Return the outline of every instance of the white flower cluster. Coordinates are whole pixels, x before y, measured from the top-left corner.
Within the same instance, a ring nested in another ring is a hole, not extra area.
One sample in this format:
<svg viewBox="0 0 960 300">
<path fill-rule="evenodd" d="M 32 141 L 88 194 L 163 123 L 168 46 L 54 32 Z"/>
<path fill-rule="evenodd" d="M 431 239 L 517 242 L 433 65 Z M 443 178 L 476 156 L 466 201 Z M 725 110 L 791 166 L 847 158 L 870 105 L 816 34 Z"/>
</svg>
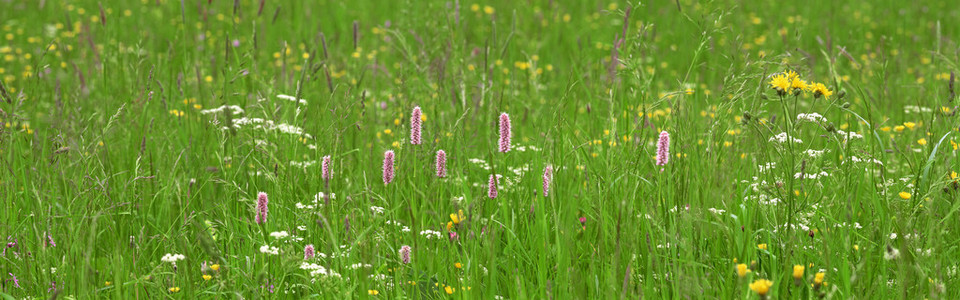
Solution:
<svg viewBox="0 0 960 300">
<path fill-rule="evenodd" d="M 376 206 L 371 206 L 370 208 L 373 213 L 376 214 L 383 214 L 385 208 Z"/>
<path fill-rule="evenodd" d="M 803 153 L 812 158 L 817 158 L 821 156 L 826 152 L 829 150 L 819 150 L 809 149 L 803 152 Z"/>
<path fill-rule="evenodd" d="M 807 114 L 803 114 L 803 113 L 797 115 L 797 121 L 807 121 L 817 123 L 827 122 L 826 118 L 819 114 L 814 112 L 814 113 Z"/>
<path fill-rule="evenodd" d="M 236 105 L 223 105 L 219 107 L 212 109 L 200 110 L 201 114 L 209 114 L 218 113 L 223 111 L 226 109 L 231 109 L 233 114 L 240 114 L 244 113 L 244 110 L 240 107 Z"/>
<path fill-rule="evenodd" d="M 787 142 L 788 138 L 793 142 L 796 143 L 803 143 L 803 141 L 799 139 L 791 137 L 788 137 L 787 133 L 785 132 L 781 132 L 781 133 L 776 135 L 776 136 L 770 138 L 769 141 L 772 142 L 783 143 Z"/>
<path fill-rule="evenodd" d="M 441 239 L 443 236 L 441 232 L 430 230 L 424 230 L 420 232 L 420 235 L 424 237 L 429 240 L 434 239 Z"/>
<path fill-rule="evenodd" d="M 259 248 L 261 253 L 273 255 L 278 255 L 279 253 L 279 248 L 270 246 L 268 245 L 264 245 Z"/>
<path fill-rule="evenodd" d="M 289 237 L 289 233 L 286 231 L 281 231 L 277 232 L 271 232 L 269 235 L 274 238 L 277 239 L 284 239 L 288 237 Z"/>
<path fill-rule="evenodd" d="M 824 171 L 822 171 L 818 173 L 813 173 L 805 174 L 800 172 L 796 173 L 795 172 L 794 178 L 797 179 L 802 179 L 800 178 L 807 179 L 817 179 L 821 177 L 826 177 L 830 175 Z"/>
<path fill-rule="evenodd" d="M 303 99 L 297 99 L 296 97 L 288 95 L 282 94 L 280 94 L 276 96 L 278 98 L 288 100 L 294 102 L 298 102 L 299 104 L 306 105 L 307 103 L 307 101 Z"/>
<path fill-rule="evenodd" d="M 161 259 L 161 261 L 169 263 L 173 265 L 174 266 L 176 266 L 177 261 L 184 260 L 185 256 L 181 254 L 174 254 L 166 253 Z"/>
<path fill-rule="evenodd" d="M 308 271 L 312 277 L 330 277 L 341 278 L 341 274 L 314 263 L 302 262 L 299 269 Z"/>
<path fill-rule="evenodd" d="M 270 120 L 265 120 L 261 118 L 248 118 L 244 117 L 244 118 L 235 119 L 232 126 L 237 129 L 241 129 L 244 125 L 254 125 L 253 129 L 262 129 L 267 131 L 276 130 L 284 133 L 296 135 L 301 135 L 309 139 L 313 138 L 311 134 L 304 133 L 302 128 L 296 126 L 283 123 L 278 124 Z M 229 128 L 223 126 L 222 130 L 228 130 Z"/>
</svg>

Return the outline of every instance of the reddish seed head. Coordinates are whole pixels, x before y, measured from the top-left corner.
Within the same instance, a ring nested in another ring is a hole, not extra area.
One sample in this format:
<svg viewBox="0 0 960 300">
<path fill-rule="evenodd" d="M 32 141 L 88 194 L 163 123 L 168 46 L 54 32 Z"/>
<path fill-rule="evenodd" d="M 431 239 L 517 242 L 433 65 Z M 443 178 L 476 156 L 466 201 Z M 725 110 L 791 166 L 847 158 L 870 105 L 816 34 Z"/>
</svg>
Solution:
<svg viewBox="0 0 960 300">
<path fill-rule="evenodd" d="M 257 201 L 255 209 L 256 211 L 255 222 L 258 224 L 263 224 L 266 222 L 268 213 L 268 202 L 269 202 L 267 194 L 263 192 L 259 192 Z"/>
<path fill-rule="evenodd" d="M 331 160 L 330 156 L 324 156 L 322 159 L 322 179 L 326 182 L 328 182 L 331 178 L 331 170 L 330 168 Z"/>
<path fill-rule="evenodd" d="M 446 177 L 446 154 L 444 150 L 438 150 L 436 154 L 436 176 L 440 178 L 442 178 Z"/>
<path fill-rule="evenodd" d="M 493 199 L 497 198 L 498 194 L 497 185 L 497 178 L 495 174 L 491 174 L 489 178 L 488 187 L 488 197 L 492 199 Z"/>
<path fill-rule="evenodd" d="M 499 118 L 499 129 L 500 133 L 499 144 L 499 152 L 505 153 L 511 150 L 511 124 L 510 119 L 508 114 L 502 113 Z"/>
<path fill-rule="evenodd" d="M 544 197 L 548 197 L 550 188 L 552 182 L 553 174 L 553 170 L 551 165 L 547 165 L 544 170 L 544 172 L 542 176 L 543 186 L 543 193 Z"/>
<path fill-rule="evenodd" d="M 411 144 L 418 145 L 422 144 L 421 135 L 422 119 L 422 115 L 421 108 L 418 106 L 413 109 L 411 116 L 411 133 L 410 140 Z"/>
<path fill-rule="evenodd" d="M 391 150 L 389 150 L 384 153 L 383 167 L 383 181 L 385 185 L 390 183 L 393 181 L 395 174 L 394 165 L 395 153 Z"/>
<path fill-rule="evenodd" d="M 659 140 L 657 146 L 657 150 L 656 165 L 660 166 L 664 166 L 668 163 L 669 159 L 670 136 L 666 131 L 662 131 L 659 136 Z"/>
<path fill-rule="evenodd" d="M 409 264 L 411 261 L 411 255 L 412 249 L 409 245 L 405 245 L 400 248 L 399 253 L 403 264 Z"/>
<path fill-rule="evenodd" d="M 308 244 L 310 245 L 305 246 L 304 251 L 304 259 L 306 260 L 314 257 L 315 255 L 315 249 L 313 245 L 312 244 Z"/>
</svg>

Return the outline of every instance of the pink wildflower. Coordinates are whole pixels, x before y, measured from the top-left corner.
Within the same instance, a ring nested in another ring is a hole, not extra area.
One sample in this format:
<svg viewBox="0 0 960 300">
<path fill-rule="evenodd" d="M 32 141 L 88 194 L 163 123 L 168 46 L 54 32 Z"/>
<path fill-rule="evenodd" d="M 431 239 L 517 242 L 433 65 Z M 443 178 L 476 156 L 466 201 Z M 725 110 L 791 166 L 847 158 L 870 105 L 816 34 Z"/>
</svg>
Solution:
<svg viewBox="0 0 960 300">
<path fill-rule="evenodd" d="M 489 178 L 488 187 L 488 197 L 492 199 L 493 199 L 497 198 L 498 194 L 497 185 L 497 179 L 495 174 L 491 174 Z"/>
<path fill-rule="evenodd" d="M 263 192 L 259 192 L 255 210 L 256 210 L 256 214 L 255 221 L 258 224 L 263 224 L 266 222 L 268 213 L 268 198 L 267 194 Z"/>
<path fill-rule="evenodd" d="M 668 163 L 669 159 L 669 155 L 670 139 L 669 135 L 666 131 L 662 131 L 659 136 L 659 140 L 657 146 L 657 150 L 656 165 L 660 166 L 664 166 Z"/>
<path fill-rule="evenodd" d="M 442 178 L 446 177 L 446 154 L 444 150 L 438 150 L 436 154 L 436 176 L 440 178 Z"/>
<path fill-rule="evenodd" d="M 307 245 L 306 245 L 304 249 L 304 259 L 306 260 L 314 257 L 315 255 L 315 249 L 313 245 L 311 244 Z"/>
<path fill-rule="evenodd" d="M 411 116 L 411 133 L 410 140 L 411 144 L 418 145 L 422 144 L 421 138 L 422 116 L 421 108 L 418 106 L 413 109 Z"/>
<path fill-rule="evenodd" d="M 389 150 L 384 153 L 383 167 L 383 180 L 385 185 L 391 183 L 393 180 L 395 175 L 394 172 L 394 163 L 395 155 L 392 150 Z"/>
<path fill-rule="evenodd" d="M 401 257 L 401 260 L 403 264 L 409 264 L 411 261 L 411 253 L 412 249 L 409 245 L 405 245 L 400 248 L 399 253 Z"/>
<path fill-rule="evenodd" d="M 543 186 L 543 193 L 544 197 L 548 197 L 551 183 L 552 183 L 553 175 L 553 170 L 551 165 L 547 165 L 544 170 L 544 172 L 542 176 Z"/>
<path fill-rule="evenodd" d="M 511 125 L 509 115 L 505 113 L 502 113 L 499 118 L 499 129 L 500 133 L 499 144 L 499 152 L 505 153 L 511 150 Z"/>
</svg>

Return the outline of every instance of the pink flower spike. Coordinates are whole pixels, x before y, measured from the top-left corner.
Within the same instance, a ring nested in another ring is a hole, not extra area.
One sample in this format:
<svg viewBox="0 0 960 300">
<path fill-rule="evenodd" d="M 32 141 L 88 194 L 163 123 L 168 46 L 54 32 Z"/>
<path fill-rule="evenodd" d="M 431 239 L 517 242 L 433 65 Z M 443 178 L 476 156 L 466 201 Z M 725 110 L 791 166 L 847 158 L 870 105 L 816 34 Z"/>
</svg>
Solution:
<svg viewBox="0 0 960 300">
<path fill-rule="evenodd" d="M 393 181 L 395 174 L 394 165 L 395 153 L 391 150 L 389 150 L 384 153 L 383 167 L 383 181 L 385 185 L 389 184 Z"/>
<path fill-rule="evenodd" d="M 497 178 L 495 174 L 491 174 L 489 178 L 488 187 L 488 197 L 492 199 L 493 199 L 497 198 L 498 194 L 497 185 Z"/>
<path fill-rule="evenodd" d="M 436 154 L 436 176 L 440 178 L 442 178 L 446 177 L 446 154 L 444 150 L 438 150 Z"/>
<path fill-rule="evenodd" d="M 255 209 L 256 213 L 255 222 L 258 224 L 263 224 L 266 222 L 268 213 L 268 202 L 269 202 L 267 194 L 263 192 L 259 192 L 257 201 Z"/>
<path fill-rule="evenodd" d="M 422 120 L 422 113 L 421 108 L 418 106 L 413 109 L 411 116 L 411 133 L 410 140 L 411 144 L 416 145 L 420 145 L 422 142 L 421 138 Z"/>
<path fill-rule="evenodd" d="M 543 193 L 544 197 L 548 197 L 549 196 L 549 192 L 553 177 L 553 169 L 551 165 L 547 165 L 544 170 L 544 172 L 542 176 L 543 186 Z"/>
<path fill-rule="evenodd" d="M 666 131 L 662 131 L 659 136 L 659 140 L 657 146 L 656 165 L 660 166 L 664 166 L 668 163 L 669 159 L 670 136 Z"/>
<path fill-rule="evenodd" d="M 324 181 L 327 182 L 332 178 L 331 169 L 331 158 L 328 154 L 328 156 L 324 156 L 322 159 L 322 172 L 321 176 Z"/>
<path fill-rule="evenodd" d="M 499 129 L 500 133 L 499 144 L 499 152 L 505 153 L 511 150 L 511 124 L 509 116 L 507 113 L 502 113 L 499 118 Z"/>
<path fill-rule="evenodd" d="M 315 249 L 313 245 L 311 244 L 307 245 L 306 245 L 304 249 L 304 260 L 307 260 L 314 257 L 315 255 Z"/>
<path fill-rule="evenodd" d="M 400 248 L 399 253 L 403 264 L 409 264 L 411 261 L 411 255 L 412 249 L 409 245 L 405 245 Z"/>
</svg>

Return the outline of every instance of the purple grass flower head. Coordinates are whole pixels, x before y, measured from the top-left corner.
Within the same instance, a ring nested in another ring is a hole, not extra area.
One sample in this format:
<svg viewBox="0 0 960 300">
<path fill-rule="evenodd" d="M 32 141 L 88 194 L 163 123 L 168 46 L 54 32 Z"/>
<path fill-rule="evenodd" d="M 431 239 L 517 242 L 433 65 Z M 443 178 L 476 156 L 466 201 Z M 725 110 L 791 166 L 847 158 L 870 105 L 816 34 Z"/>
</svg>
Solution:
<svg viewBox="0 0 960 300">
<path fill-rule="evenodd" d="M 11 273 L 7 273 L 12 277 L 13 284 L 14 282 L 14 287 L 19 288 L 21 288 L 19 284 L 19 281 L 17 277 Z"/>
<path fill-rule="evenodd" d="M 322 166 L 321 164 L 322 170 L 322 178 L 325 182 L 329 182 L 332 177 L 330 163 L 331 165 L 331 158 L 328 154 L 328 156 L 324 156 L 322 159 Z"/>
<path fill-rule="evenodd" d="M 656 165 L 660 166 L 664 166 L 668 163 L 669 159 L 670 136 L 666 131 L 662 131 L 659 136 L 659 140 L 657 144 L 657 148 Z"/>
<path fill-rule="evenodd" d="M 493 199 L 497 198 L 498 194 L 497 183 L 497 177 L 495 174 L 491 174 L 489 178 L 488 187 L 488 197 L 492 199 Z"/>
<path fill-rule="evenodd" d="M 422 113 L 421 108 L 418 106 L 413 109 L 411 116 L 411 128 L 410 143 L 414 145 L 420 145 L 422 142 L 421 138 L 422 120 Z"/>
<path fill-rule="evenodd" d="M 315 255 L 315 249 L 313 245 L 311 244 L 304 246 L 304 260 L 307 260 L 313 258 Z"/>
<path fill-rule="evenodd" d="M 444 150 L 438 150 L 436 154 L 436 176 L 440 178 L 442 178 L 446 177 L 446 154 Z"/>
<path fill-rule="evenodd" d="M 411 255 L 412 249 L 409 245 L 405 245 L 400 248 L 399 253 L 403 264 L 409 264 L 411 261 Z"/>
<path fill-rule="evenodd" d="M 548 197 L 550 189 L 551 184 L 553 179 L 553 169 L 551 165 L 547 165 L 544 170 L 544 172 L 542 176 L 543 186 L 543 193 L 544 197 Z"/>
<path fill-rule="evenodd" d="M 511 124 L 509 116 L 507 113 L 502 113 L 499 118 L 499 131 L 500 135 L 499 142 L 499 152 L 505 153 L 511 150 Z"/>
<path fill-rule="evenodd" d="M 263 192 L 259 192 L 255 209 L 256 213 L 255 222 L 258 224 L 263 224 L 266 222 L 268 213 L 268 202 L 269 202 L 267 194 Z"/>
<path fill-rule="evenodd" d="M 392 150 L 389 150 L 384 153 L 383 168 L 382 166 L 383 172 L 383 181 L 385 185 L 390 183 L 393 181 L 395 174 L 394 165 L 395 155 Z"/>
</svg>

